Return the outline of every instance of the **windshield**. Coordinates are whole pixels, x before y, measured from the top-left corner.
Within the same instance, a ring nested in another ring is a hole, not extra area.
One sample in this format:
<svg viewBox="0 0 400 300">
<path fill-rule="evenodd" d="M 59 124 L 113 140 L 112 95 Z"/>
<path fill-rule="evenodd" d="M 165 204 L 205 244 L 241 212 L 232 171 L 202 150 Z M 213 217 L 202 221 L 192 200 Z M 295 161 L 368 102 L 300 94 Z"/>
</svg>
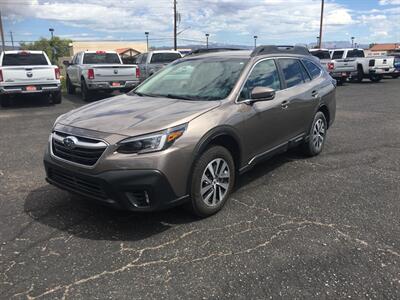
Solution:
<svg viewBox="0 0 400 300">
<path fill-rule="evenodd" d="M 178 53 L 153 53 L 151 60 L 151 63 L 169 63 L 177 59 L 181 58 L 181 55 Z"/>
<path fill-rule="evenodd" d="M 121 63 L 117 54 L 115 53 L 85 53 L 84 56 L 83 60 L 83 64 L 121 64 Z"/>
<path fill-rule="evenodd" d="M 329 51 L 324 51 L 320 50 L 322 51 L 312 51 L 311 53 L 312 55 L 317 57 L 322 60 L 323 59 L 331 59 L 330 56 Z"/>
<path fill-rule="evenodd" d="M 247 59 L 235 59 L 229 58 L 225 59 L 217 58 L 202 59 L 186 60 L 170 65 L 149 79 L 141 85 L 134 91 L 136 94 L 148 96 L 157 96 L 180 99 L 195 100 L 220 100 L 226 98 L 230 93 L 239 77 L 241 72 L 246 64 Z"/>
<path fill-rule="evenodd" d="M 34 54 L 27 52 L 21 52 L 17 54 L 5 54 L 3 58 L 2 65 L 5 66 L 15 66 L 44 65 L 48 65 L 48 63 L 46 58 L 43 53 L 39 54 Z"/>
</svg>

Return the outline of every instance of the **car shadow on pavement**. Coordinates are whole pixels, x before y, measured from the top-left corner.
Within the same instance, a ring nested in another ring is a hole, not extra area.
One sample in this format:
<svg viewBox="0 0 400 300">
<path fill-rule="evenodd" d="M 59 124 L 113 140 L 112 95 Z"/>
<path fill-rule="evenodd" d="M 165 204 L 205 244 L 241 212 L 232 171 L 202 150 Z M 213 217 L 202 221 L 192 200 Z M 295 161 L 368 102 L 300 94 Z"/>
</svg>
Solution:
<svg viewBox="0 0 400 300">
<path fill-rule="evenodd" d="M 71 235 L 86 239 L 101 240 L 138 241 L 163 232 L 180 225 L 200 221 L 183 207 L 178 207 L 163 211 L 148 213 L 140 213 L 117 210 L 79 196 L 68 193 L 50 185 L 45 185 L 37 189 L 31 191 L 25 199 L 24 208 L 25 213 L 35 221 Z M 250 188 L 250 183 L 270 173 L 288 162 L 306 158 L 293 150 L 284 154 L 278 155 L 271 159 L 259 164 L 249 171 L 238 178 L 234 193 L 240 189 Z"/>
<path fill-rule="evenodd" d="M 46 107 L 55 105 L 50 102 L 50 96 L 38 94 L 36 95 L 16 95 L 11 98 L 11 103 L 9 107 L 5 108 L 2 107 L 1 110 L 16 109 L 20 108 L 39 107 Z"/>
</svg>

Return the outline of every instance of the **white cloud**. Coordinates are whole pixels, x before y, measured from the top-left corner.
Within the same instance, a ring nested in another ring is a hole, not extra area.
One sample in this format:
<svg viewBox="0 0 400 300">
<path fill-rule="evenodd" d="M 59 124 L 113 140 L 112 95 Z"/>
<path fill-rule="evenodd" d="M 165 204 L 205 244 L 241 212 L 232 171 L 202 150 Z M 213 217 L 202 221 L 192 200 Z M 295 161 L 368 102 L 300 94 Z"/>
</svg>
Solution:
<svg viewBox="0 0 400 300">
<path fill-rule="evenodd" d="M 319 30 L 320 0 L 254 0 L 250 1 L 236 0 L 180 0 L 177 5 L 182 18 L 179 30 L 187 29 L 178 37 L 182 39 L 205 41 L 204 33 L 211 33 L 210 41 L 227 42 L 231 43 L 242 42 L 247 35 L 250 45 L 253 35 L 258 34 L 260 42 L 271 42 L 297 40 L 309 41 L 315 39 Z M 90 30 L 101 36 L 111 35 L 117 37 L 121 34 L 130 34 L 132 38 L 144 37 L 144 32 L 149 30 L 151 38 L 158 38 L 170 41 L 172 37 L 172 0 L 134 0 L 104 0 L 100 1 L 94 0 L 51 0 L 23 0 L 30 5 L 18 6 L 14 0 L 2 0 L 3 13 L 8 17 L 16 19 L 26 19 L 35 18 L 59 21 L 71 26 Z M 325 7 L 324 34 L 327 39 L 331 36 L 346 36 L 345 32 L 351 32 L 355 26 L 363 26 L 368 29 L 364 32 L 388 32 L 387 38 L 394 37 L 397 33 L 392 29 L 396 28 L 399 33 L 400 7 L 388 7 L 384 9 L 359 12 L 350 10 L 345 6 L 334 1 L 326 1 Z M 397 4 L 400 0 L 380 0 L 380 5 Z M 78 34 L 76 38 L 84 38 Z"/>
</svg>

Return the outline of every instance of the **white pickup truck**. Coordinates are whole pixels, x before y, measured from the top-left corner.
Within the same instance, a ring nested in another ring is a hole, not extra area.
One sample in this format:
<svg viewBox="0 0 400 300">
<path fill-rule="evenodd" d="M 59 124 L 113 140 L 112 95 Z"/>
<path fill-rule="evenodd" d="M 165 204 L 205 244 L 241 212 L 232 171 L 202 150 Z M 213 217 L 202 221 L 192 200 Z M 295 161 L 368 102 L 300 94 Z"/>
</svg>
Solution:
<svg viewBox="0 0 400 300">
<path fill-rule="evenodd" d="M 355 59 L 357 66 L 357 75 L 351 77 L 352 81 L 361 82 L 365 78 L 369 78 L 371 81 L 376 82 L 380 81 L 384 75 L 389 74 L 393 72 L 394 66 L 394 59 L 389 57 L 366 57 L 364 50 L 362 49 L 344 48 L 346 49 L 338 49 L 330 50 L 332 60 L 343 59 Z"/>
<path fill-rule="evenodd" d="M 16 94 L 44 94 L 46 97 L 51 96 L 51 100 L 55 104 L 61 103 L 61 94 L 60 71 L 58 67 L 51 64 L 45 52 L 41 51 L 31 51 L 24 50 L 20 51 L 5 51 L 0 54 L 0 100 L 2 108 L 10 105 L 13 99 Z"/>
<path fill-rule="evenodd" d="M 349 78 L 357 75 L 357 67 L 355 59 L 340 59 L 332 60 L 328 49 L 309 49 L 310 53 L 314 56 L 319 57 L 321 64 L 331 76 L 332 78 L 336 79 L 338 84 L 341 85 Z"/>
<path fill-rule="evenodd" d="M 116 51 L 84 51 L 76 54 L 73 58 L 71 62 L 64 61 L 64 63 L 67 67 L 67 77 L 66 81 L 67 87 L 67 92 L 74 95 L 76 87 L 80 87 L 82 96 L 85 101 L 91 100 L 94 91 L 107 91 L 111 92 L 117 90 L 124 92 L 131 90 L 139 84 L 140 71 L 136 65 L 125 65 Z"/>
</svg>

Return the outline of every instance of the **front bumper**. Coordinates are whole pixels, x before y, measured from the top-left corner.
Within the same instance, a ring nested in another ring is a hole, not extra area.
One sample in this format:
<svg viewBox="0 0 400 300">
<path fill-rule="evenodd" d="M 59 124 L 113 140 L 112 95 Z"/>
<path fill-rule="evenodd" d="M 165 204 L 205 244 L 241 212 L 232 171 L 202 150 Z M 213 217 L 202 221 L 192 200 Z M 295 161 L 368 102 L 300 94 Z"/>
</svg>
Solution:
<svg viewBox="0 0 400 300">
<path fill-rule="evenodd" d="M 57 92 L 61 91 L 61 84 L 59 83 L 50 83 L 46 84 L 33 84 L 13 85 L 9 85 L 5 84 L 1 86 L 0 87 L 0 94 L 27 94 L 48 93 Z M 34 91 L 33 89 L 32 87 L 34 87 Z"/>
<path fill-rule="evenodd" d="M 132 89 L 139 85 L 139 80 L 135 81 L 87 81 L 87 88 L 90 90 L 115 90 L 128 89 Z M 119 85 L 115 85 L 116 82 Z"/>
<path fill-rule="evenodd" d="M 50 183 L 60 188 L 96 201 L 116 208 L 134 211 L 153 211 L 160 210 L 177 205 L 186 201 L 188 197 L 177 197 L 166 177 L 159 170 L 115 170 L 107 171 L 97 174 L 88 174 L 67 169 L 53 160 L 47 153 L 44 158 L 44 163 L 46 171 L 46 180 Z"/>
</svg>

